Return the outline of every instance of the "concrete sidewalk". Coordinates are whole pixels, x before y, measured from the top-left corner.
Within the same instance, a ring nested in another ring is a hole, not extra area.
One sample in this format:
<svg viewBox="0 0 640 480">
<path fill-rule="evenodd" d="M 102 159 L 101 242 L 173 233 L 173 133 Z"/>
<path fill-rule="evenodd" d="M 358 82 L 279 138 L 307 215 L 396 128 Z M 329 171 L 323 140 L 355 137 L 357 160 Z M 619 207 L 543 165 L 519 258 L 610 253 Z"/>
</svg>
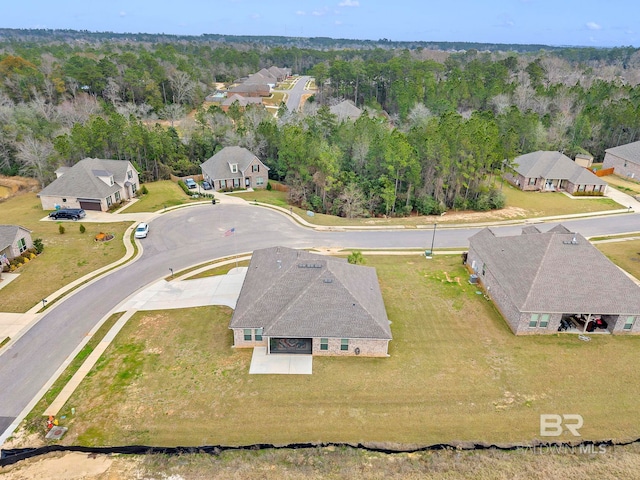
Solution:
<svg viewBox="0 0 640 480">
<path fill-rule="evenodd" d="M 312 355 L 288 354 L 277 354 L 267 355 L 267 347 L 254 347 L 249 374 L 312 374 Z"/>
</svg>

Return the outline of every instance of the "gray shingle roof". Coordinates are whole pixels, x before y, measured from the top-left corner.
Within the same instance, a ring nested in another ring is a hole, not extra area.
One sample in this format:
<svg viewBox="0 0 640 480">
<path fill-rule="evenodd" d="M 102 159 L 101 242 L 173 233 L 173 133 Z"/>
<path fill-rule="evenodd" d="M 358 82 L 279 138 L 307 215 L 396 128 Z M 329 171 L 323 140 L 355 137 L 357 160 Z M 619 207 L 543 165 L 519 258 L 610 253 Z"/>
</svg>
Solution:
<svg viewBox="0 0 640 480">
<path fill-rule="evenodd" d="M 229 92 L 234 93 L 249 93 L 262 92 L 266 92 L 270 91 L 270 86 L 266 83 L 243 83 L 229 90 Z"/>
<path fill-rule="evenodd" d="M 245 107 L 249 104 L 262 104 L 262 97 L 246 97 L 236 94 L 234 94 L 224 100 L 221 104 L 223 106 L 230 106 L 237 101 L 241 107 Z"/>
<path fill-rule="evenodd" d="M 516 307 L 522 312 L 571 313 L 591 313 L 616 315 L 629 314 L 640 315 L 640 288 L 627 276 L 579 233 L 564 233 L 565 228 L 561 226 L 545 233 L 497 237 L 488 227 L 470 238 L 470 246 L 477 252 L 485 267 L 498 281 Z"/>
<path fill-rule="evenodd" d="M 611 148 L 605 150 L 606 153 L 610 153 L 618 157 L 625 159 L 634 163 L 640 164 L 640 141 L 635 142 Z"/>
<path fill-rule="evenodd" d="M 69 169 L 65 173 L 43 189 L 37 196 L 57 196 L 93 199 L 102 199 L 117 192 L 126 181 L 126 174 L 129 162 L 124 160 L 110 160 L 91 158 L 85 158 Z M 98 178 L 98 175 L 105 176 L 111 174 L 114 179 L 114 185 L 110 186 Z"/>
<path fill-rule="evenodd" d="M 255 155 L 245 148 L 237 146 L 233 146 L 224 148 L 211 157 L 200 166 L 203 174 L 214 180 L 220 180 L 238 178 L 243 177 L 246 170 L 254 160 L 260 161 Z M 232 173 L 230 165 L 238 164 L 238 173 Z M 261 161 L 266 173 L 269 169 Z"/>
<path fill-rule="evenodd" d="M 264 336 L 275 337 L 305 337 L 391 339 L 391 333 L 375 270 L 374 268 L 348 264 L 344 259 L 338 259 L 282 247 L 275 247 L 254 251 L 244 283 L 229 328 L 263 328 Z"/>
<path fill-rule="evenodd" d="M 359 118 L 362 114 L 362 110 L 357 107 L 351 100 L 345 100 L 338 104 L 330 107 L 330 112 L 337 116 L 340 121 L 351 119 L 355 120 Z"/>
<path fill-rule="evenodd" d="M 580 166 L 562 153 L 553 151 L 537 151 L 522 155 L 514 159 L 515 170 L 526 178 L 563 179 L 575 184 L 594 185 L 607 185 L 605 182 L 588 170 Z"/>
<path fill-rule="evenodd" d="M 0 225 L 0 251 L 1 251 L 13 244 L 15 240 L 20 229 L 22 229 L 30 233 L 31 231 L 23 227 L 16 225 Z"/>
</svg>

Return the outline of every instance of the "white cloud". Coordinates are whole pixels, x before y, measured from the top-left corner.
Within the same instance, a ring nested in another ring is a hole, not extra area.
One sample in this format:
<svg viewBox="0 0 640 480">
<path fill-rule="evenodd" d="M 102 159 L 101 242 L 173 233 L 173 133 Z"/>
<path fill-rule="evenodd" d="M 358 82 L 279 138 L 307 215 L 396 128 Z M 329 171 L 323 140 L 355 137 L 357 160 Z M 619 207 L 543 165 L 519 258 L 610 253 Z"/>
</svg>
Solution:
<svg viewBox="0 0 640 480">
<path fill-rule="evenodd" d="M 317 16 L 322 16 L 326 14 L 327 12 L 327 10 L 325 9 L 323 10 L 314 10 L 312 13 L 312 15 Z"/>
<path fill-rule="evenodd" d="M 586 25 L 586 27 L 590 30 L 601 30 L 602 28 L 602 26 L 595 22 L 588 22 Z"/>
<path fill-rule="evenodd" d="M 304 11 L 298 10 L 297 12 L 296 10 L 296 15 L 302 16 L 306 15 L 306 12 Z"/>
<path fill-rule="evenodd" d="M 342 21 L 338 20 L 337 19 L 334 23 L 336 24 L 334 25 L 342 25 Z"/>
<path fill-rule="evenodd" d="M 342 0 L 338 5 L 342 7 L 359 7 L 359 1 L 357 0 Z"/>
<path fill-rule="evenodd" d="M 126 16 L 126 12 L 124 11 L 120 11 L 119 14 L 120 17 L 124 17 Z"/>
</svg>

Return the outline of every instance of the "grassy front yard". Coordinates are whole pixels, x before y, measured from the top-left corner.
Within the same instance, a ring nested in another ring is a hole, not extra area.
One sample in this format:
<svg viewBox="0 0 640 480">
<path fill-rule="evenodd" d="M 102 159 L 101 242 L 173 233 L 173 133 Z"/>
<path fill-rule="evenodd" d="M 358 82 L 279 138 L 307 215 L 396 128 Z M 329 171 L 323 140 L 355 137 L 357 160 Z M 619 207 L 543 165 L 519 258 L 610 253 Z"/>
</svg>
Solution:
<svg viewBox="0 0 640 480">
<path fill-rule="evenodd" d="M 32 238 L 42 238 L 45 248 L 43 253 L 23 266 L 15 272 L 20 274 L 18 278 L 0 290 L 0 310 L 6 312 L 25 312 L 41 300 L 65 285 L 95 270 L 111 263 L 122 257 L 126 252 L 121 238 L 130 223 L 111 223 L 105 224 L 64 221 L 59 222 L 39 221 L 47 215 L 34 193 L 17 195 L 1 203 L 2 215 L 2 223 L 21 225 L 31 230 Z M 101 232 L 116 234 L 115 238 L 107 242 L 96 242 L 93 237 Z M 83 235 L 78 229 L 82 223 L 87 229 Z M 59 233 L 59 225 L 63 225 L 65 229 L 64 235 Z"/>
<path fill-rule="evenodd" d="M 177 183 L 169 180 L 163 180 L 155 182 L 144 183 L 149 193 L 140 197 L 138 201 L 123 211 L 125 213 L 148 212 L 154 212 L 172 206 L 195 202 L 204 200 L 201 198 L 193 199 L 187 196 Z"/>
<path fill-rule="evenodd" d="M 598 249 L 617 265 L 625 270 L 638 279 L 640 279 L 640 240 L 628 240 L 628 241 L 605 243 L 600 243 L 596 245 Z"/>
<path fill-rule="evenodd" d="M 493 442 L 528 441 L 538 437 L 540 413 L 575 413 L 584 416 L 583 438 L 636 438 L 640 429 L 637 419 L 637 399 L 640 392 L 640 371 L 634 367 L 639 359 L 640 337 L 596 335 L 586 344 L 573 335 L 514 337 L 492 305 L 470 285 L 458 256 L 440 257 L 428 261 L 422 257 L 369 257 L 366 263 L 377 268 L 393 335 L 389 358 L 314 358 L 312 375 L 248 375 L 251 350 L 232 350 L 231 332 L 227 329 L 231 309 L 215 307 L 136 313 L 62 411 L 68 418 L 72 406 L 77 410 L 63 443 L 92 445 L 127 444 L 179 445 L 274 443 L 321 441 L 428 443 L 468 440 Z M 445 273 L 462 280 L 448 284 Z M 557 439 L 571 441 L 576 438 L 566 434 Z"/>
</svg>

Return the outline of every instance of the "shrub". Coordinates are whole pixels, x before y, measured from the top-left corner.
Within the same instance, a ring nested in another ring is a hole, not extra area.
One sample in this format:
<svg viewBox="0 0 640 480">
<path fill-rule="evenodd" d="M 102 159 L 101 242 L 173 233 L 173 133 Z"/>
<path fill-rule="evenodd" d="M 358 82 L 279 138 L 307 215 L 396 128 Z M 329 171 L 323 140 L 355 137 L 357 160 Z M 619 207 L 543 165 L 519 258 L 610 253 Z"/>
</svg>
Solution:
<svg viewBox="0 0 640 480">
<path fill-rule="evenodd" d="M 187 186 L 184 181 L 180 180 L 179 179 L 178 184 L 182 189 L 188 196 L 192 196 L 193 193 L 192 192 Z"/>
<path fill-rule="evenodd" d="M 273 187 L 272 186 L 271 182 L 268 182 L 266 188 L 267 191 L 271 191 Z"/>
<path fill-rule="evenodd" d="M 33 240 L 33 245 L 36 252 L 38 254 L 42 253 L 44 249 L 44 245 L 41 238 L 37 238 Z"/>
<path fill-rule="evenodd" d="M 364 264 L 365 262 L 364 258 L 361 252 L 359 251 L 354 251 L 347 257 L 348 263 L 357 265 Z"/>
<path fill-rule="evenodd" d="M 148 194 L 148 190 L 146 186 L 144 185 L 143 185 L 140 190 L 140 193 L 144 195 Z"/>
<path fill-rule="evenodd" d="M 86 229 L 84 225 L 82 223 L 79 228 L 80 233 L 83 234 L 86 232 Z"/>
<path fill-rule="evenodd" d="M 64 234 L 65 232 L 65 228 L 64 226 L 60 224 L 58 229 L 60 234 Z"/>
</svg>

